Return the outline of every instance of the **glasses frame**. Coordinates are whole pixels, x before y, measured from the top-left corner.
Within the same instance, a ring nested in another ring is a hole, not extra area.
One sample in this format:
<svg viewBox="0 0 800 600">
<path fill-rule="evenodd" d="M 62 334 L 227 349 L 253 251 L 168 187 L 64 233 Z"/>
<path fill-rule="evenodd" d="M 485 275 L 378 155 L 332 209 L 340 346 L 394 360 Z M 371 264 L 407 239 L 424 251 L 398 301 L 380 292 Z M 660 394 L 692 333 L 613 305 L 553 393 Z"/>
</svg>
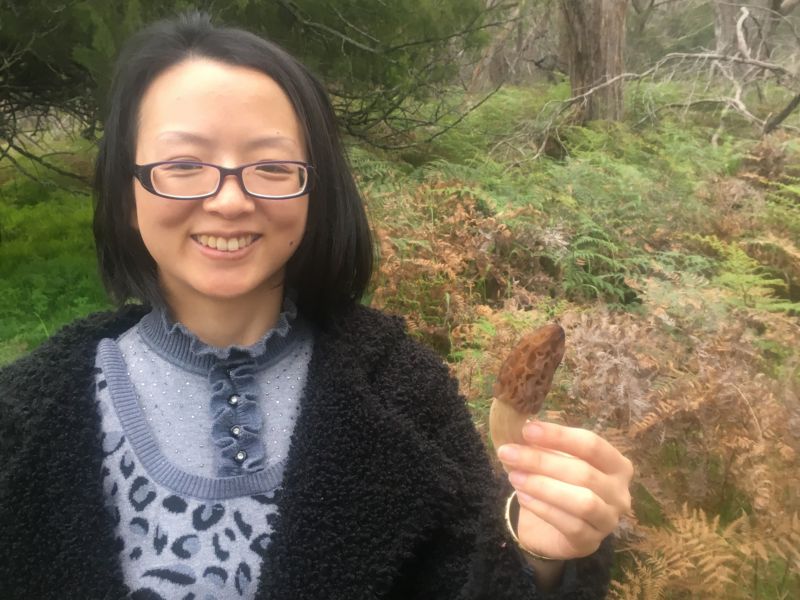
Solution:
<svg viewBox="0 0 800 600">
<path fill-rule="evenodd" d="M 245 194 L 262 199 L 285 200 L 302 196 L 310 192 L 313 187 L 312 181 L 314 176 L 314 166 L 302 161 L 288 160 L 262 160 L 231 168 L 199 161 L 183 160 L 170 160 L 138 165 L 134 165 L 134 175 L 148 192 L 164 198 L 176 200 L 196 200 L 208 198 L 218 194 L 228 176 L 232 175 L 237 178 L 240 188 Z M 220 174 L 217 188 L 212 192 L 207 194 L 190 196 L 177 196 L 162 193 L 155 189 L 152 180 L 152 171 L 157 167 L 170 164 L 182 164 L 216 168 Z M 305 184 L 302 190 L 294 194 L 280 196 L 257 194 L 249 191 L 244 183 L 243 174 L 244 169 L 260 164 L 291 164 L 301 166 L 306 172 Z"/>
</svg>

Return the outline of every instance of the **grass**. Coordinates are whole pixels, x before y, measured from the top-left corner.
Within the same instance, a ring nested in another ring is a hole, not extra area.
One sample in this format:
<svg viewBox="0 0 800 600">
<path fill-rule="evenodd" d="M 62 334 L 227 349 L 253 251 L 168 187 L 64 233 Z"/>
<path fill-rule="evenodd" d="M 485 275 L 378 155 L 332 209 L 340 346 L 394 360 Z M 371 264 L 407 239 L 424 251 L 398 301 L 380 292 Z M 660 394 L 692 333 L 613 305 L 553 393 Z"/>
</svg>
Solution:
<svg viewBox="0 0 800 600">
<path fill-rule="evenodd" d="M 0 291 L 0 363 L 6 362 L 33 348 L 76 316 L 109 307 L 96 272 L 93 241 L 91 233 L 91 200 L 87 195 L 65 191 L 25 179 L 13 179 L 0 186 L 0 236 L 2 251 L 0 255 L 0 278 L 4 283 Z"/>
</svg>

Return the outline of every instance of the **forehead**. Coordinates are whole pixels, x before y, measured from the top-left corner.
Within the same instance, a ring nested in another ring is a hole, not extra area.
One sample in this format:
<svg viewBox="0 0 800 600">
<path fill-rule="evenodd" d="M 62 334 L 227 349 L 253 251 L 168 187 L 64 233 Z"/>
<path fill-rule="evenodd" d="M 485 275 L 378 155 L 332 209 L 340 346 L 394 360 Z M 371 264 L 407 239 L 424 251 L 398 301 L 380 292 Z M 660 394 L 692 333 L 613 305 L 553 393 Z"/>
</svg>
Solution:
<svg viewBox="0 0 800 600">
<path fill-rule="evenodd" d="M 188 59 L 168 69 L 155 78 L 143 95 L 139 108 L 138 121 L 137 146 L 168 145 L 202 145 L 213 146 L 229 144 L 245 147 L 264 145 L 303 148 L 303 128 L 289 98 L 277 82 L 262 72 L 247 67 L 235 66 L 208 59 Z"/>
</svg>

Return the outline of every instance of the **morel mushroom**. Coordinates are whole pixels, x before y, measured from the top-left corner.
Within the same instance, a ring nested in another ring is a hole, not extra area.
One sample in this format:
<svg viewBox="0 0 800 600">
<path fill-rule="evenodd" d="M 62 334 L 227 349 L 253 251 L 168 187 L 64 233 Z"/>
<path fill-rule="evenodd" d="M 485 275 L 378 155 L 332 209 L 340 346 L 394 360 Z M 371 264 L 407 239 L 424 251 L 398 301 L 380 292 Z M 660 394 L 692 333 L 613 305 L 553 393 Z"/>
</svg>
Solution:
<svg viewBox="0 0 800 600">
<path fill-rule="evenodd" d="M 521 431 L 529 417 L 539 412 L 550 389 L 555 371 L 563 358 L 565 347 L 565 333 L 558 324 L 548 324 L 523 337 L 511 351 L 501 367 L 494 389 L 494 397 L 490 411 L 490 431 L 495 449 L 506 443 L 526 444 Z"/>
</svg>

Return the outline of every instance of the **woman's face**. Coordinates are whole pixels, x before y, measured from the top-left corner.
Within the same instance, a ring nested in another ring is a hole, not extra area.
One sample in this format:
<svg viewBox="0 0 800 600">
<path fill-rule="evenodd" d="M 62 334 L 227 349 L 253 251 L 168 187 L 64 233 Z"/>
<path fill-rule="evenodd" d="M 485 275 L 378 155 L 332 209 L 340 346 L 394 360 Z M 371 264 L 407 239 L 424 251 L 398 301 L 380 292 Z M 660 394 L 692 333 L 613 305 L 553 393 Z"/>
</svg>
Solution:
<svg viewBox="0 0 800 600">
<path fill-rule="evenodd" d="M 160 284 L 170 304 L 212 299 L 222 300 L 249 297 L 256 301 L 282 285 L 286 263 L 300 244 L 305 229 L 308 209 L 308 195 L 284 200 L 261 199 L 248 195 L 242 190 L 236 177 L 228 176 L 217 195 L 200 200 L 172 200 L 150 193 L 135 180 L 133 225 L 140 233 L 146 247 L 157 264 Z M 136 161 L 139 165 L 168 160 L 190 160 L 232 167 L 264 160 L 307 160 L 301 125 L 289 99 L 275 81 L 259 71 L 206 59 L 189 59 L 172 67 L 157 77 L 145 92 L 140 106 L 136 153 Z"/>
</svg>

